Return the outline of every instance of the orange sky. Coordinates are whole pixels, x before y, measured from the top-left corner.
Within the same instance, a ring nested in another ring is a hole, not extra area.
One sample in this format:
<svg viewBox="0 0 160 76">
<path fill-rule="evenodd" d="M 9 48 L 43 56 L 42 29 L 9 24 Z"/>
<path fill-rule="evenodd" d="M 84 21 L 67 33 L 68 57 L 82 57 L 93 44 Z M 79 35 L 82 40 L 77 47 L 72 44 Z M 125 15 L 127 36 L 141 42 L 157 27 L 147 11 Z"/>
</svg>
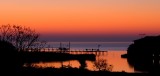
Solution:
<svg viewBox="0 0 160 76">
<path fill-rule="evenodd" d="M 74 34 L 83 35 L 129 35 L 133 35 L 141 33 L 145 33 L 149 35 L 158 34 L 160 33 L 160 1 L 158 0 L 1 0 L 0 3 L 0 24 L 17 24 L 27 26 L 33 28 L 42 34 L 50 34 L 55 35 L 53 34 L 70 35 Z"/>
</svg>

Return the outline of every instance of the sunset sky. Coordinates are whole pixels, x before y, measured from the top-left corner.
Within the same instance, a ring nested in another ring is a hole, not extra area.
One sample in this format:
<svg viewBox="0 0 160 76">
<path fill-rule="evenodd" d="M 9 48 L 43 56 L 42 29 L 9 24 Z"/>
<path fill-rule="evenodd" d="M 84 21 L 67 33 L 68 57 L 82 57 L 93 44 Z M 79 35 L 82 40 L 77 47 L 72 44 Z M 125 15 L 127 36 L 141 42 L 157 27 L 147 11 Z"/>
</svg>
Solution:
<svg viewBox="0 0 160 76">
<path fill-rule="evenodd" d="M 14 24 L 21 25 L 35 29 L 37 32 L 41 34 L 42 38 L 43 39 L 51 41 L 131 41 L 137 38 L 140 38 L 139 34 L 154 35 L 159 35 L 160 33 L 160 0 L 0 0 L 0 25 L 5 24 Z"/>
</svg>

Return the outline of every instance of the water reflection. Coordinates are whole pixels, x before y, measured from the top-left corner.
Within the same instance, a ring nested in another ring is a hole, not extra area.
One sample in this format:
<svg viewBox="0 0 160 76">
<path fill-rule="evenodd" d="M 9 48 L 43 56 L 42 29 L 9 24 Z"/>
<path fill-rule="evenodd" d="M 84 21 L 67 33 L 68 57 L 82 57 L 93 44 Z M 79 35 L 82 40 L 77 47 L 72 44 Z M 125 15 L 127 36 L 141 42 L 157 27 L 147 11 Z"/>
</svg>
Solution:
<svg viewBox="0 0 160 76">
<path fill-rule="evenodd" d="M 100 60 L 102 59 L 107 61 L 104 61 L 108 64 L 106 65 L 111 65 L 113 66 L 112 71 L 117 72 L 117 71 L 120 72 L 124 71 L 127 72 L 135 72 L 133 67 L 130 67 L 127 61 L 127 59 L 125 59 L 121 58 L 121 55 L 126 53 L 126 51 L 107 51 L 109 52 L 104 52 L 100 54 L 95 53 L 93 54 L 96 54 L 96 61 Z M 63 67 L 67 67 L 69 66 L 75 68 L 80 68 L 81 66 L 80 62 L 76 60 L 68 60 L 70 61 L 58 62 L 47 62 L 33 63 L 32 66 L 37 67 L 44 67 L 42 68 L 51 67 L 58 68 Z M 89 70 L 94 71 L 95 69 L 94 65 L 94 61 L 87 61 L 89 60 L 85 61 L 86 65 L 85 65 L 86 67 L 85 68 Z M 73 52 L 70 54 L 77 54 L 79 53 L 75 53 Z M 80 54 L 85 54 L 83 53 L 82 53 Z"/>
<path fill-rule="evenodd" d="M 32 66 L 36 67 L 40 68 L 38 67 L 47 68 L 48 67 L 59 68 L 63 66 L 64 67 L 70 66 L 74 68 L 79 68 L 80 67 L 80 63 L 76 60 L 68 60 L 70 61 L 58 62 L 43 62 L 37 63 L 33 63 Z"/>
</svg>

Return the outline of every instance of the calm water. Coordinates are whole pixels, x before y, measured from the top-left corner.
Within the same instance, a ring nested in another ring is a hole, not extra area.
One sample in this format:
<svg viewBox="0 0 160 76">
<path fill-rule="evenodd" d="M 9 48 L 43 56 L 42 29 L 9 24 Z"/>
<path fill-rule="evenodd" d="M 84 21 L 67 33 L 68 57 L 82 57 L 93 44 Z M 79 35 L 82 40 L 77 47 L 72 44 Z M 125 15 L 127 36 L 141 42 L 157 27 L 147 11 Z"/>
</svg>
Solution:
<svg viewBox="0 0 160 76">
<path fill-rule="evenodd" d="M 123 72 L 121 71 L 130 72 L 137 72 L 133 70 L 135 69 L 134 68 L 130 66 L 129 65 L 127 61 L 127 59 L 121 58 L 121 54 L 125 54 L 127 52 L 125 51 L 120 50 L 118 51 L 112 51 L 104 52 L 103 54 L 97 55 L 96 56 L 96 61 L 100 60 L 101 59 L 106 60 L 106 62 L 108 65 L 112 65 L 113 66 L 112 71 L 117 72 Z M 44 67 L 42 68 L 51 67 L 60 68 L 62 65 L 65 66 L 71 65 L 69 66 L 73 67 L 78 68 L 80 67 L 80 63 L 76 60 L 69 60 L 71 61 L 57 62 L 47 62 L 33 63 L 32 66 L 39 67 Z M 88 69 L 92 71 L 97 70 L 94 66 L 94 61 L 86 61 L 87 66 L 85 67 Z M 74 53 L 74 52 L 71 54 L 76 54 L 78 53 Z"/>
<path fill-rule="evenodd" d="M 128 64 L 127 59 L 121 58 L 121 55 L 126 53 L 126 51 L 128 47 L 132 42 L 70 42 L 71 51 L 72 50 L 78 50 L 93 49 L 97 49 L 98 47 L 98 45 L 100 45 L 99 49 L 103 51 L 107 51 L 102 54 L 98 55 L 96 55 L 96 61 L 101 60 L 99 59 L 107 60 L 105 61 L 108 65 L 112 65 L 113 67 L 112 66 L 112 71 L 117 72 L 117 71 L 120 72 L 124 71 L 127 72 L 137 72 L 135 71 L 134 71 L 134 67 L 132 67 Z M 80 63 L 76 60 L 68 60 L 70 61 L 58 62 L 47 62 L 33 63 L 32 65 L 36 67 L 43 67 L 43 68 L 48 67 L 52 67 L 59 68 L 63 66 L 61 65 L 65 66 L 69 66 L 68 65 L 72 67 L 78 68 L 80 67 Z M 51 42 L 47 43 L 46 49 L 47 48 L 56 48 L 60 47 L 60 42 Z M 89 70 L 97 70 L 94 66 L 94 61 L 86 61 L 87 66 L 85 67 Z M 69 42 L 61 42 L 61 46 L 64 47 L 69 47 Z M 72 54 L 78 54 L 73 52 L 72 52 Z"/>
<path fill-rule="evenodd" d="M 70 49 L 73 50 L 78 50 L 93 49 L 98 49 L 98 44 L 99 46 L 100 44 L 99 49 L 104 51 L 109 50 L 127 50 L 128 46 L 133 42 L 70 42 Z M 52 42 L 48 42 L 46 46 L 48 48 L 56 48 L 60 47 L 60 43 L 61 43 L 61 46 L 64 47 L 69 47 L 69 42 Z"/>
</svg>

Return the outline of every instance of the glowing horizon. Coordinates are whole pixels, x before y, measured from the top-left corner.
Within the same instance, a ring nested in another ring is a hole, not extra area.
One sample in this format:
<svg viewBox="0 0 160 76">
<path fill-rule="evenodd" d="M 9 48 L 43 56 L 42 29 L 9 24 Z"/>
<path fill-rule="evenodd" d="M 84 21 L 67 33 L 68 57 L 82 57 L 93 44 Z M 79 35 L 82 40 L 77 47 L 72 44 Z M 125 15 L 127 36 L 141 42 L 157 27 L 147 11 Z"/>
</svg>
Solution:
<svg viewBox="0 0 160 76">
<path fill-rule="evenodd" d="M 34 29 L 41 34 L 47 36 L 52 37 L 49 35 L 57 36 L 57 39 L 61 37 L 76 36 L 93 36 L 91 37 L 96 36 L 107 38 L 106 36 L 112 36 L 116 39 L 119 36 L 135 36 L 141 33 L 144 33 L 148 35 L 156 35 L 160 34 L 160 9 L 160 1 L 158 0 L 3 0 L 5 1 L 0 1 L 0 18 L 0 24 L 16 24 L 25 26 L 30 27 Z"/>
</svg>

